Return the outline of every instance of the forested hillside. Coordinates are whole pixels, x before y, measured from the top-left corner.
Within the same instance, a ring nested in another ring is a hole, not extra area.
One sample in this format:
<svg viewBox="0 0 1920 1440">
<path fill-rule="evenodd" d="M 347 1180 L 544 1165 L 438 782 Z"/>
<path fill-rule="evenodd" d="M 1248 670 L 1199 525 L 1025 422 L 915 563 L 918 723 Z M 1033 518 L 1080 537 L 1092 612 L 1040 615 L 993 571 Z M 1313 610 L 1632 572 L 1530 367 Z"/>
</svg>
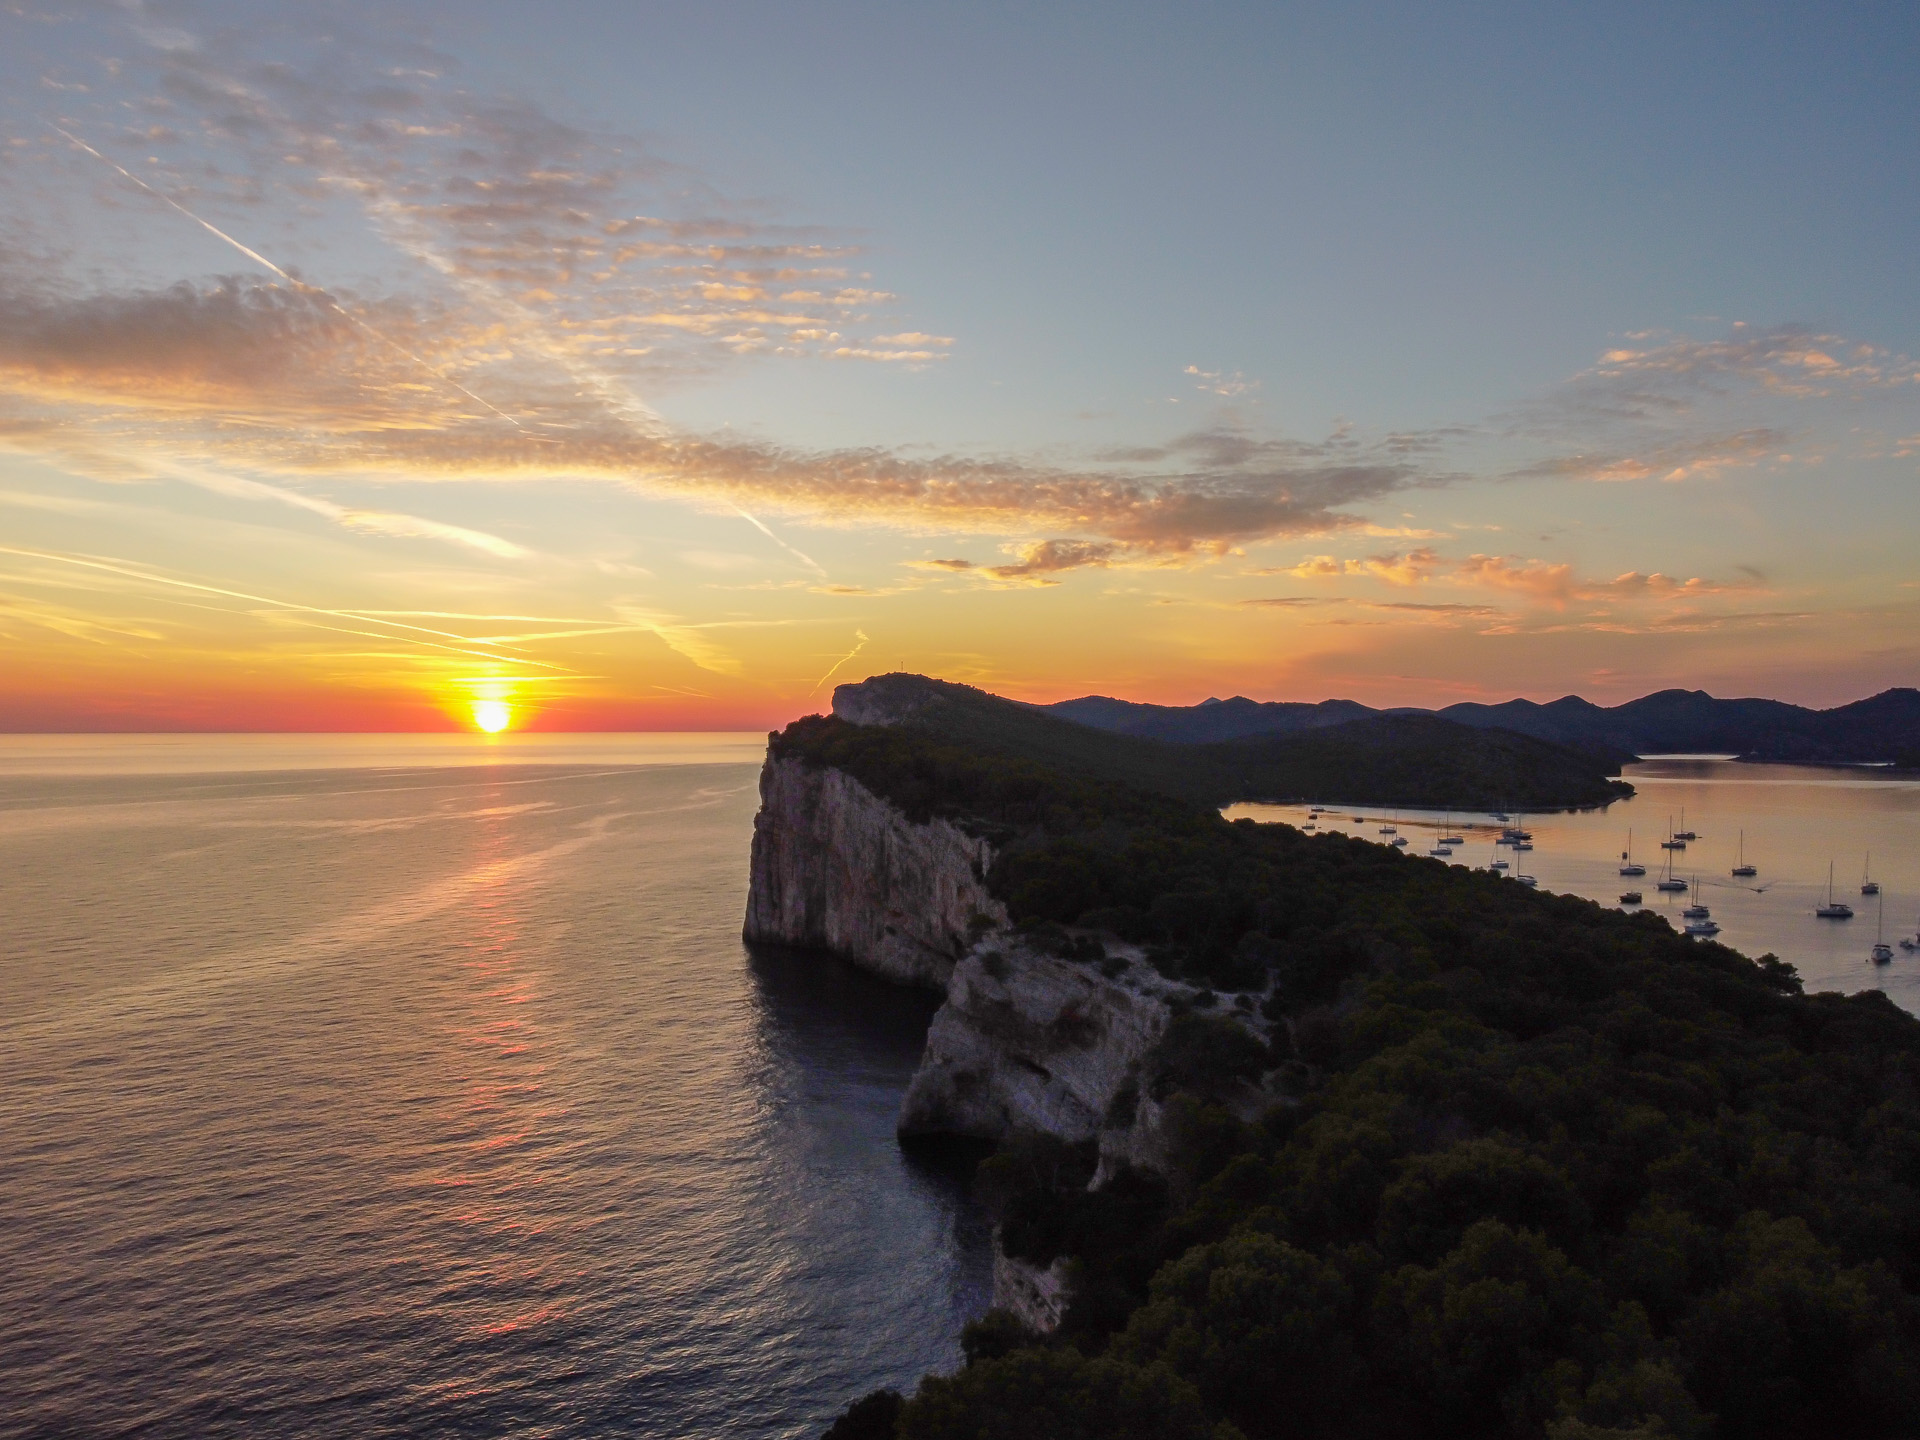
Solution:
<svg viewBox="0 0 1920 1440">
<path fill-rule="evenodd" d="M 1150 1072 L 1174 1141 L 1165 1174 L 1130 1171 L 1091 1191 L 1092 1154 L 1039 1137 L 1011 1142 L 980 1169 L 1010 1252 L 1039 1263 L 1069 1256 L 1074 1298 L 1060 1331 L 1042 1339 L 995 1315 L 969 1330 L 967 1367 L 902 1397 L 870 1396 L 833 1433 L 927 1440 L 1231 1437 L 1787 1440 L 1920 1434 L 1920 1023 L 1879 994 L 1806 996 L 1790 966 L 1682 938 L 1655 915 L 1630 915 L 1343 837 L 1225 821 L 1204 807 L 914 731 L 812 718 L 775 737 L 775 754 L 845 769 L 913 814 L 963 817 L 1002 847 L 989 881 L 1020 922 L 1098 964 L 1084 929 L 1138 939 L 1165 972 L 1226 993 L 1175 1020 Z M 1232 1021 L 1233 996 L 1274 1020 L 1270 1045 Z"/>
</svg>

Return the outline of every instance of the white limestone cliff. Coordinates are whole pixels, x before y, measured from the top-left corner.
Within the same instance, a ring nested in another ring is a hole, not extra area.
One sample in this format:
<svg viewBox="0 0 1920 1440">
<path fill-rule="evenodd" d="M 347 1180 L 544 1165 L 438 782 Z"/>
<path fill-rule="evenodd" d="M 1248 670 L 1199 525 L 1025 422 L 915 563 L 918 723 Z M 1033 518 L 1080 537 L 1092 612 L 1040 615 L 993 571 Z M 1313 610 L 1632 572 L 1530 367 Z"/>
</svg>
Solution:
<svg viewBox="0 0 1920 1440">
<path fill-rule="evenodd" d="M 902 1135 L 960 1135 L 994 1139 L 1034 1130 L 1075 1142 L 1099 1141 L 1099 1185 L 1122 1164 L 1158 1169 L 1165 1161 L 1158 1106 L 1145 1092 L 1143 1065 L 1172 1018 L 1171 998 L 1189 988 L 1162 978 L 1134 948 L 1108 940 L 1110 962 L 1102 967 L 1041 952 L 1010 929 L 1006 908 L 985 888 L 993 847 L 944 819 L 916 822 L 845 772 L 769 754 L 761 779 L 762 807 L 755 819 L 745 938 L 827 950 L 894 980 L 942 988 L 947 997 L 930 1026 L 923 1058 L 901 1106 Z M 1064 1264 L 1042 1269 L 1004 1256 L 996 1243 L 994 1301 L 1042 1332 L 1057 1325 L 1070 1296 Z"/>
<path fill-rule="evenodd" d="M 890 979 L 944 988 L 975 933 L 1007 924 L 1006 908 L 986 891 L 985 878 L 992 848 L 943 819 L 916 823 L 842 771 L 769 755 L 761 776 L 761 807 L 755 821 L 745 939 L 832 951 Z"/>
</svg>

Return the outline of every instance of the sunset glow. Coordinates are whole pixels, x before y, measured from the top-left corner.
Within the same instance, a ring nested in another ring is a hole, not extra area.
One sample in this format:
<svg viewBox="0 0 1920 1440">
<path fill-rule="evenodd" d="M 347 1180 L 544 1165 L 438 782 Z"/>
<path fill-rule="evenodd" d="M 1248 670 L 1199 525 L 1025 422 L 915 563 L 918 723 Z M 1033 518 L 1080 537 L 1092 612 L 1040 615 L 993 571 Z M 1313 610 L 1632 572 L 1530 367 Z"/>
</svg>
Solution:
<svg viewBox="0 0 1920 1440">
<path fill-rule="evenodd" d="M 512 710 L 505 702 L 482 700 L 474 702 L 472 709 L 474 722 L 483 732 L 498 733 L 507 729 L 512 722 Z"/>
<path fill-rule="evenodd" d="M 195 1 L 154 22 L 140 5 L 0 21 L 0 176 L 9 260 L 0 285 L 0 729 L 465 729 L 476 687 L 508 675 L 530 730 L 760 728 L 829 703 L 833 682 L 896 668 L 939 674 L 1033 701 L 1096 692 L 1187 704 L 1210 694 L 1415 704 L 1579 693 L 1609 703 L 1670 685 L 1831 705 L 1915 678 L 1920 607 L 1908 539 L 1920 526 L 1920 308 L 1910 283 L 1912 125 L 1859 125 L 1743 27 L 1715 31 L 1707 95 L 1683 50 L 1607 57 L 1553 14 L 1491 31 L 1410 12 L 1395 34 L 1294 41 L 1283 9 L 1117 22 L 1098 61 L 1065 22 L 1038 11 L 992 48 L 952 17 L 918 19 L 914 53 L 970 55 L 974 83 L 1013 98 L 983 121 L 973 87 L 927 86 L 866 26 L 828 48 L 805 26 L 721 27 L 697 8 L 585 9 L 550 27 L 511 7 L 415 11 L 411 29 L 370 8 L 345 28 L 302 6 L 239 11 Z M 1819 171 L 1836 229 L 1781 211 L 1796 154 L 1847 154 Z M 824 73 L 896 118 L 847 128 L 822 104 Z M 1431 88 L 1446 73 L 1506 98 L 1485 112 Z M 1539 80 L 1571 53 L 1597 68 L 1584 82 Z M 1058 80 L 1030 87 L 1016 55 Z M 1897 67 L 1875 93 L 1910 94 Z"/>
</svg>

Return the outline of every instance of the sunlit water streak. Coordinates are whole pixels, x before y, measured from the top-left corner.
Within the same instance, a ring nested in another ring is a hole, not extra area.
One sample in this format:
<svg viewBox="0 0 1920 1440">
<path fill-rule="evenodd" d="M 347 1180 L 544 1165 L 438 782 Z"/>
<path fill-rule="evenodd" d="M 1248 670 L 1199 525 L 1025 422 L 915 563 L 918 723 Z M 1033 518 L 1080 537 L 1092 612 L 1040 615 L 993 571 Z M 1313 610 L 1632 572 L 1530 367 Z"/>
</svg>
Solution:
<svg viewBox="0 0 1920 1440">
<path fill-rule="evenodd" d="M 986 1236 L 958 1175 L 902 1155 L 891 1131 L 935 1001 L 815 957 L 745 953 L 738 940 L 755 786 L 748 765 L 614 765 L 589 752 L 590 764 L 334 771 L 0 776 L 0 1044 L 5 1046 L 0 1239 L 0 1434 L 299 1435 L 805 1435 L 862 1391 L 956 1363 L 958 1326 L 984 1305 Z"/>
<path fill-rule="evenodd" d="M 1702 836 L 1676 855 L 1675 872 L 1681 879 L 1699 878 L 1701 898 L 1723 929 L 1717 940 L 1751 956 L 1771 952 L 1797 966 L 1808 990 L 1882 989 L 1901 1006 L 1920 1013 L 1920 952 L 1895 948 L 1891 965 L 1868 964 L 1883 904 L 1886 939 L 1913 938 L 1920 923 L 1920 781 L 1875 770 L 1742 764 L 1712 757 L 1666 757 L 1639 762 L 1624 772 L 1638 793 L 1601 810 L 1524 816 L 1535 847 L 1530 853 L 1494 847 L 1501 825 L 1483 814 L 1344 807 L 1324 814 L 1319 827 L 1389 844 L 1379 827 L 1392 824 L 1410 840 L 1409 851 L 1422 856 L 1449 826 L 1466 840 L 1448 863 L 1484 868 L 1496 856 L 1537 879 L 1541 888 L 1617 904 L 1625 889 L 1640 890 L 1644 908 L 1664 915 L 1679 930 L 1687 894 L 1657 892 L 1669 822 Z M 1833 861 L 1837 895 L 1856 909 L 1851 921 L 1821 920 L 1812 911 L 1826 893 L 1829 861 Z M 1228 808 L 1228 816 L 1303 823 L 1305 807 L 1245 805 Z M 1619 856 L 1631 828 L 1635 859 L 1649 869 L 1645 877 L 1620 878 Z M 1760 872 L 1750 881 L 1731 877 L 1743 829 L 1746 857 Z M 1858 893 L 1868 852 L 1882 894 L 1869 899 Z"/>
</svg>

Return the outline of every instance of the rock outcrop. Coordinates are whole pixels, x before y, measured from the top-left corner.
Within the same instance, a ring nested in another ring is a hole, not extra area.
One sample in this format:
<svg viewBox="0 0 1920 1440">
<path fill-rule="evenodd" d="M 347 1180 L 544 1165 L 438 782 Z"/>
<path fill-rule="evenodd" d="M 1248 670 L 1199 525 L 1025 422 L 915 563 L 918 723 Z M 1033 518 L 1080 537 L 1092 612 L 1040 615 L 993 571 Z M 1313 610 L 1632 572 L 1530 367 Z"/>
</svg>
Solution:
<svg viewBox="0 0 1920 1440">
<path fill-rule="evenodd" d="M 1171 1010 L 1142 980 L 1106 976 L 1086 964 L 1035 953 L 1007 934 L 988 936 L 953 969 L 947 1000 L 931 1023 L 924 1057 L 904 1099 L 899 1127 L 903 1134 L 947 1133 L 997 1139 L 1019 1130 L 1043 1132 L 1072 1141 L 1094 1139 L 1109 1125 L 1115 1103 L 1165 1029 Z"/>
<path fill-rule="evenodd" d="M 769 755 L 761 776 L 761 808 L 755 820 L 745 938 L 831 951 L 891 979 L 944 988 L 975 934 L 1007 925 L 1006 908 L 988 893 L 984 878 L 993 856 L 989 845 L 942 819 L 916 824 L 844 772 Z"/>
<path fill-rule="evenodd" d="M 1011 1313 L 1030 1329 L 1041 1334 L 1049 1333 L 1059 1326 L 1071 1297 L 1067 1260 L 1059 1258 L 1045 1268 L 1005 1255 L 996 1231 L 992 1275 L 991 1307 Z"/>
</svg>

